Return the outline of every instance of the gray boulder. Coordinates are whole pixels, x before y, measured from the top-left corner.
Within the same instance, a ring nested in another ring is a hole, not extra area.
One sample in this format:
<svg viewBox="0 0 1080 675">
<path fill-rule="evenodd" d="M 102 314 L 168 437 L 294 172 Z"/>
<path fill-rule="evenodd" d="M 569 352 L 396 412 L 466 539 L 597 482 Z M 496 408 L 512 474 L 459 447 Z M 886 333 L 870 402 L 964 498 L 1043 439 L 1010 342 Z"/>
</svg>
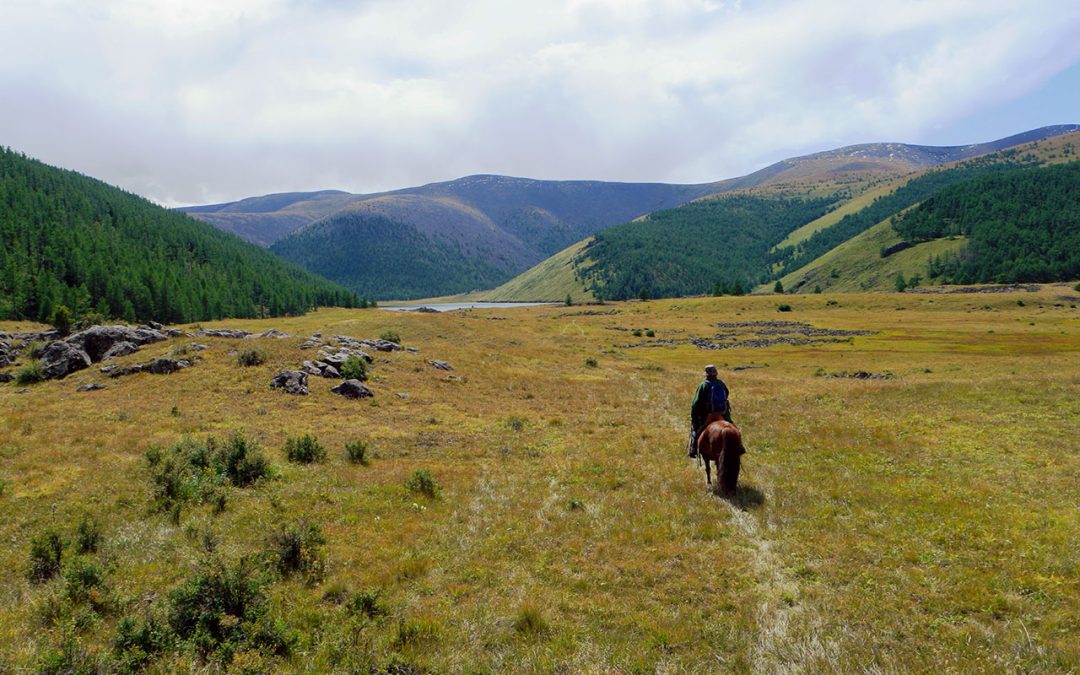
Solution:
<svg viewBox="0 0 1080 675">
<path fill-rule="evenodd" d="M 432 360 L 428 362 L 433 368 L 446 371 L 450 371 L 454 370 L 452 366 L 448 363 L 444 361 Z"/>
<path fill-rule="evenodd" d="M 287 393 L 295 395 L 305 395 L 309 394 L 307 373 L 300 371 L 283 370 L 276 375 L 270 382 L 270 387 L 283 390 Z"/>
<path fill-rule="evenodd" d="M 40 364 L 45 379 L 55 379 L 62 378 L 69 374 L 89 367 L 92 363 L 91 359 L 87 353 L 76 346 L 63 341 L 54 341 L 47 346 L 41 355 Z"/>
<path fill-rule="evenodd" d="M 105 389 L 106 385 L 98 383 L 90 383 L 79 386 L 77 389 L 78 392 L 83 392 L 101 390 Z"/>
<path fill-rule="evenodd" d="M 15 361 L 16 354 L 10 341 L 4 336 L 0 336 L 0 367 L 6 366 Z"/>
<path fill-rule="evenodd" d="M 124 342 L 132 343 L 135 347 L 166 340 L 168 336 L 162 331 L 146 326 L 135 328 L 119 325 L 101 326 L 92 327 L 68 337 L 64 342 L 72 345 L 85 352 L 94 363 L 101 361 L 105 356 L 117 343 Z"/>
<path fill-rule="evenodd" d="M 355 399 L 373 397 L 373 392 L 358 380 L 354 379 L 349 379 L 332 388 L 331 392 L 345 397 Z"/>
<path fill-rule="evenodd" d="M 13 381 L 16 378 L 10 373 L 6 372 L 2 372 L 0 375 L 0 383 L 5 383 Z"/>
<path fill-rule="evenodd" d="M 101 358 L 101 360 L 107 360 L 115 357 L 127 355 L 135 352 L 138 350 L 138 346 L 132 342 L 124 340 L 114 343 L 104 354 Z"/>
<path fill-rule="evenodd" d="M 253 334 L 248 331 L 237 329 L 202 329 L 196 334 L 202 336 L 220 337 L 238 339 L 244 338 Z"/>
<path fill-rule="evenodd" d="M 340 378 L 341 375 L 337 368 L 331 365 L 325 365 L 327 366 L 321 370 L 321 376 L 327 378 Z"/>
</svg>

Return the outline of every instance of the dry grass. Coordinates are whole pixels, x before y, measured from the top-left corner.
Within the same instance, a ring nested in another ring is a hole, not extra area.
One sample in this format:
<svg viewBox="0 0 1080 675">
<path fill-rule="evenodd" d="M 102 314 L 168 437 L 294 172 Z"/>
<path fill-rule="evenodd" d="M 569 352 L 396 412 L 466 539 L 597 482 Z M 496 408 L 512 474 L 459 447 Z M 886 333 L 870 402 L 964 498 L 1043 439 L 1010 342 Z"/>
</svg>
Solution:
<svg viewBox="0 0 1080 675">
<path fill-rule="evenodd" d="M 170 377 L 141 374 L 111 381 L 95 370 L 28 387 L 0 385 L 0 540 L 0 663 L 19 669 L 69 636 L 98 659 L 106 657 L 120 617 L 151 611 L 210 554 L 229 561 L 260 550 L 283 521 L 316 524 L 325 538 L 325 580 L 285 579 L 269 585 L 271 613 L 301 636 L 293 656 L 279 660 L 247 651 L 235 657 L 240 665 L 328 672 L 407 664 L 443 671 L 855 671 L 1069 671 L 1080 667 L 1080 513 L 1075 497 L 1080 468 L 1080 322 L 1075 293 L 1064 285 L 1022 295 L 817 295 L 791 298 L 792 314 L 777 314 L 775 296 L 613 303 L 616 314 L 586 315 L 562 306 L 431 314 L 334 310 L 285 320 L 221 322 L 221 327 L 279 328 L 299 338 L 259 341 L 266 364 L 239 368 L 233 350 L 251 345 L 208 337 L 204 362 Z M 178 523 L 150 510 L 145 448 L 235 432 L 254 438 L 276 466 L 277 478 L 243 489 L 230 488 L 223 514 L 208 505 L 185 508 Z M 683 456 L 690 394 L 706 361 L 720 366 L 748 446 L 740 495 L 730 503 L 706 491 L 702 474 Z M 271 375 L 308 357 L 297 346 L 311 332 L 373 338 L 390 329 L 421 353 L 379 354 L 370 371 L 374 400 L 351 401 L 329 394 L 332 381 L 312 377 L 309 397 L 292 397 L 267 387 Z M 71 541 L 86 516 L 100 525 L 98 550 L 112 609 L 92 616 L 55 610 L 61 579 L 35 585 L 26 580 L 30 542 L 38 533 L 55 528 Z M 629 348 L 624 344 L 713 335 L 710 322 L 804 320 L 818 327 L 880 331 L 839 344 L 704 352 L 687 344 Z M 371 443 L 366 467 L 333 450 L 323 464 L 289 464 L 282 451 L 286 438 L 308 433 L 332 450 L 359 439 Z M 867 381 L 814 377 L 818 371 L 892 371 L 895 380 Z M 408 489 L 416 471 L 428 471 L 441 488 L 435 500 Z M 357 592 L 377 597 L 380 612 L 358 611 L 340 600 Z M 162 670 L 192 668 L 192 653 L 176 650 L 159 662 Z M 136 362 L 171 350 L 171 341 L 119 360 Z M 76 385 L 95 380 L 109 385 L 104 391 L 75 393 Z M 655 329 L 654 340 L 611 329 L 643 327 Z M 453 373 L 432 370 L 427 359 L 449 360 Z"/>
</svg>

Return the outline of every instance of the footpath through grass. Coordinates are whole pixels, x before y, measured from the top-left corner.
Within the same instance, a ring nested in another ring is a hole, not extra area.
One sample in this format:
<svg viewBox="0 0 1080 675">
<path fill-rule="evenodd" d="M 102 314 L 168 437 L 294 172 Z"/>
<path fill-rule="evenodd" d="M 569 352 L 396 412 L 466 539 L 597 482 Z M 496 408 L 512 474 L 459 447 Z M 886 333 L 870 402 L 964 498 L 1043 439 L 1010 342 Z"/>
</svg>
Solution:
<svg viewBox="0 0 1080 675">
<path fill-rule="evenodd" d="M 713 298 L 424 314 L 362 310 L 328 310 L 285 320 L 224 322 L 213 327 L 278 328 L 297 338 L 257 341 L 265 363 L 241 368 L 235 354 L 252 342 L 206 337 L 202 361 L 181 373 L 109 379 L 95 369 L 30 387 L 0 384 L 0 662 L 15 668 L 74 662 L 101 668 L 137 664 L 173 671 L 218 664 L 255 670 L 347 671 L 409 666 L 437 671 L 775 671 L 779 670 L 1070 671 L 1080 666 L 1080 512 L 1076 504 L 1080 460 L 1080 295 L 1068 286 L 1048 286 L 1038 293 L 948 295 L 886 294 Z M 706 362 L 719 365 L 747 443 L 741 494 L 730 503 L 706 491 L 703 473 L 683 457 L 690 397 Z M 311 333 L 375 338 L 390 330 L 419 352 L 377 353 L 368 375 L 374 399 L 346 400 L 328 392 L 337 381 L 311 377 L 311 396 L 295 397 L 267 388 L 271 376 L 312 356 L 298 347 Z M 246 606 L 210 609 L 188 634 L 185 609 L 216 580 L 252 590 Z M 875 332 L 823 342 L 753 347 L 749 343 L 777 337 L 809 338 L 789 325 L 716 327 L 714 323 L 797 321 L 821 329 Z M 59 576 L 31 581 L 31 542 L 50 530 L 64 543 Z M 287 459 L 285 443 L 309 433 L 321 448 L 308 463 Z M 166 354 L 194 341 L 181 337 L 117 360 L 122 366 Z M 244 466 L 263 479 L 236 481 L 235 432 L 252 444 Z M 692 336 L 741 346 L 709 352 L 688 343 Z M 94 549 L 80 552 L 87 521 L 99 531 Z M 152 466 L 144 454 L 155 445 L 167 452 Z M 102 391 L 75 392 L 88 381 L 107 384 Z M 886 379 L 848 378 L 860 370 Z"/>
</svg>

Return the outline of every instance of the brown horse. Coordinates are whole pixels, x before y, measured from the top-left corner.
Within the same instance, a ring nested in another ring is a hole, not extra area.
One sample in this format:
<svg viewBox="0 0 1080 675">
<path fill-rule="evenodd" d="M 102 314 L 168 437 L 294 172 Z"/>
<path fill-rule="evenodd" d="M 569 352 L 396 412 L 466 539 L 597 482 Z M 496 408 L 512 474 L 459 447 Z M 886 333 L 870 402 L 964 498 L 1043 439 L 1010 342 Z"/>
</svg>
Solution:
<svg viewBox="0 0 1080 675">
<path fill-rule="evenodd" d="M 722 492 L 729 495 L 735 494 L 740 465 L 740 456 L 745 453 L 739 429 L 732 423 L 724 420 L 719 414 L 713 414 L 708 417 L 706 425 L 699 436 L 697 445 L 699 457 L 704 461 L 707 479 L 707 484 L 711 484 L 710 462 L 715 462 L 717 466 L 718 481 Z"/>
</svg>

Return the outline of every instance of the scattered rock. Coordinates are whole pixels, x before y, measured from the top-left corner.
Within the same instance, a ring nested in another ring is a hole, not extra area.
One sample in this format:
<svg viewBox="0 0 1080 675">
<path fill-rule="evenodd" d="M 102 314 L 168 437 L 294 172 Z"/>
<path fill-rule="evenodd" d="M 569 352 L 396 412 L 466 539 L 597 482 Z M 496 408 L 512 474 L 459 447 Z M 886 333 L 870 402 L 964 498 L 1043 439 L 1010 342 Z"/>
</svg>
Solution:
<svg viewBox="0 0 1080 675">
<path fill-rule="evenodd" d="M 101 390 L 105 389 L 106 385 L 98 383 L 90 383 L 79 386 L 77 389 L 78 392 L 83 392 Z"/>
<path fill-rule="evenodd" d="M 331 365 L 327 365 L 321 372 L 321 376 L 327 378 L 341 378 L 341 375 L 337 368 Z"/>
<path fill-rule="evenodd" d="M 0 334 L 0 367 L 6 366 L 10 364 L 15 360 L 16 356 L 14 349 L 10 341 L 8 340 L 6 335 Z"/>
<path fill-rule="evenodd" d="M 219 337 L 237 339 L 245 338 L 253 334 L 248 331 L 237 329 L 200 329 L 195 335 L 202 336 Z"/>
<path fill-rule="evenodd" d="M 428 362 L 433 368 L 446 371 L 450 371 L 454 370 L 452 366 L 448 363 L 444 361 L 430 360 Z"/>
<path fill-rule="evenodd" d="M 744 365 L 742 366 L 736 366 L 731 369 L 733 372 L 737 372 L 746 370 L 760 368 L 764 368 L 768 366 L 762 365 Z"/>
<path fill-rule="evenodd" d="M 247 338 L 279 338 L 277 339 L 286 338 L 290 338 L 291 336 L 275 328 L 270 328 L 262 333 L 255 335 L 250 334 L 245 336 Z"/>
<path fill-rule="evenodd" d="M 875 373 L 864 371 L 845 372 L 830 373 L 825 375 L 825 377 L 832 378 L 840 378 L 880 380 L 894 379 L 895 375 L 891 372 L 879 373 Z"/>
<path fill-rule="evenodd" d="M 1041 286 L 1032 284 L 1010 284 L 1006 285 L 998 285 L 971 287 L 920 287 L 906 290 L 907 293 L 922 294 L 961 294 L 984 293 L 1032 292 L 1036 292 L 1040 290 Z"/>
<path fill-rule="evenodd" d="M 421 306 L 414 311 L 421 313 L 439 313 L 439 310 L 429 307 L 425 306 Z"/>
<path fill-rule="evenodd" d="M 295 395 L 309 395 L 308 385 L 308 379 L 307 373 L 300 371 L 283 370 L 276 375 L 270 382 L 270 387 L 283 389 L 287 393 Z"/>
<path fill-rule="evenodd" d="M 397 395 L 396 396 L 401 399 L 408 399 L 410 395 L 406 392 L 399 392 L 395 394 Z"/>
<path fill-rule="evenodd" d="M 54 341 L 47 346 L 42 354 L 40 363 L 43 375 L 47 379 L 60 379 L 73 372 L 87 368 L 92 364 L 91 358 L 86 352 L 74 345 L 64 341 Z"/>
<path fill-rule="evenodd" d="M 115 368 L 107 372 L 110 377 L 120 377 L 143 372 L 147 372 L 153 374 L 170 374 L 179 370 L 185 369 L 193 365 L 193 359 L 176 359 L 165 357 L 161 357 L 143 364 L 138 364 L 123 368 Z"/>
<path fill-rule="evenodd" d="M 321 376 L 323 367 L 329 365 L 320 361 L 318 362 L 313 362 L 309 360 L 304 360 L 300 369 L 307 374 Z"/>
<path fill-rule="evenodd" d="M 109 365 L 105 366 L 99 367 L 99 372 L 108 374 L 112 372 L 119 367 L 116 365 Z"/>
<path fill-rule="evenodd" d="M 322 344 L 321 333 L 315 333 L 304 342 L 300 347 L 300 349 L 305 350 L 314 348 L 319 346 Z"/>
<path fill-rule="evenodd" d="M 362 350 L 366 347 L 380 351 L 397 351 L 402 350 L 402 346 L 397 343 L 381 339 L 358 339 L 347 336 L 334 336 L 334 340 L 344 347 L 356 350 Z"/>
<path fill-rule="evenodd" d="M 15 378 L 11 373 L 5 372 L 0 374 L 0 383 L 5 383 L 13 381 Z"/>
<path fill-rule="evenodd" d="M 199 343 L 190 343 L 190 349 L 194 351 L 199 352 L 206 350 L 209 346 Z"/>
<path fill-rule="evenodd" d="M 355 399 L 360 398 L 373 397 L 373 393 L 366 386 L 356 379 L 348 379 L 331 389 L 331 392 L 349 398 Z"/>
</svg>

